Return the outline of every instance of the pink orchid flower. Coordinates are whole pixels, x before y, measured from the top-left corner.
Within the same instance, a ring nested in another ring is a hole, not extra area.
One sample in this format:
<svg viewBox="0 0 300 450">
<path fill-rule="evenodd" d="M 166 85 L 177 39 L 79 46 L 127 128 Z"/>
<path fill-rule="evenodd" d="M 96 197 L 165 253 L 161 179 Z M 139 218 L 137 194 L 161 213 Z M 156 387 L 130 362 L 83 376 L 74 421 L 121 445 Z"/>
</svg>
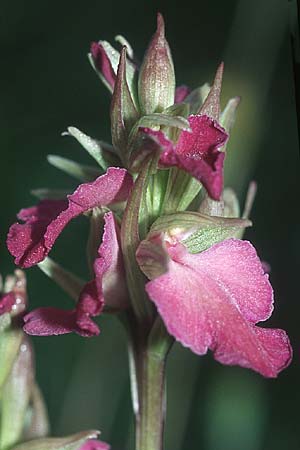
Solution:
<svg viewBox="0 0 300 450">
<path fill-rule="evenodd" d="M 110 450 L 110 445 L 102 441 L 100 441 L 92 439 L 85 442 L 86 443 L 82 446 L 81 446 L 80 450 Z"/>
<path fill-rule="evenodd" d="M 184 245 L 174 238 L 169 238 L 165 235 L 151 237 L 150 241 L 143 241 L 138 249 L 137 256 L 141 268 L 151 280 L 146 285 L 146 290 L 150 298 L 155 304 L 170 334 L 184 346 L 189 348 L 198 355 L 206 354 L 208 349 L 212 351 L 216 360 L 224 364 L 237 365 L 252 369 L 267 377 L 274 377 L 290 363 L 292 352 L 288 337 L 283 330 L 262 328 L 255 325 L 270 318 L 273 308 L 273 291 L 271 285 L 254 248 L 249 242 L 235 239 L 229 239 L 214 245 L 207 250 L 197 254 L 190 254 Z M 153 265 L 158 267 L 158 271 L 153 273 Z M 163 253 L 157 249 L 163 249 Z M 148 268 L 152 266 L 152 271 Z"/>
</svg>

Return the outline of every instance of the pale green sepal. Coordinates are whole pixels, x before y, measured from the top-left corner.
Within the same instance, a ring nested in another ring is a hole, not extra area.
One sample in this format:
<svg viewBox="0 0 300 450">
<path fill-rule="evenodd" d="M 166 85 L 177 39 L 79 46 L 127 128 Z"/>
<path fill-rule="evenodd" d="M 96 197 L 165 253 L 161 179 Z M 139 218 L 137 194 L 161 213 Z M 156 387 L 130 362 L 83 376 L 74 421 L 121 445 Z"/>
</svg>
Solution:
<svg viewBox="0 0 300 450">
<path fill-rule="evenodd" d="M 165 109 L 162 113 L 167 115 L 174 116 L 180 116 L 184 118 L 186 118 L 189 116 L 190 112 L 190 105 L 187 103 L 183 102 L 181 103 L 177 103 Z"/>
<path fill-rule="evenodd" d="M 43 396 L 39 387 L 36 383 L 34 383 L 32 389 L 31 393 L 30 404 L 27 410 L 25 423 L 26 422 L 22 436 L 22 440 L 30 440 L 44 437 L 49 435 L 50 427 L 47 409 L 44 400 Z"/>
<path fill-rule="evenodd" d="M 203 251 L 209 248 L 215 244 L 224 240 L 235 237 L 239 231 L 244 229 L 252 225 L 250 221 L 242 219 L 226 218 L 215 218 L 211 217 L 211 224 L 207 224 L 200 227 L 197 231 L 192 234 L 187 238 L 182 240 L 182 242 L 188 249 L 189 253 L 198 253 Z"/>
<path fill-rule="evenodd" d="M 154 113 L 141 117 L 135 127 L 136 128 L 144 127 L 147 128 L 159 128 L 162 126 L 179 128 L 181 130 L 185 130 L 190 131 L 190 126 L 188 120 L 185 118 L 180 116 L 170 115 L 163 113 Z"/>
<path fill-rule="evenodd" d="M 227 104 L 225 108 L 222 112 L 220 116 L 220 123 L 223 127 L 228 133 L 231 131 L 232 127 L 234 124 L 236 116 L 236 111 L 241 99 L 240 97 L 235 97 L 231 99 L 230 99 Z"/>
<path fill-rule="evenodd" d="M 98 168 L 81 164 L 69 159 L 56 155 L 48 155 L 47 158 L 48 162 L 55 167 L 71 176 L 80 181 L 85 182 L 93 181 L 94 180 L 103 173 Z"/>
<path fill-rule="evenodd" d="M 90 439 L 96 439 L 100 433 L 97 431 L 85 431 L 78 433 L 74 434 L 67 437 L 49 438 L 45 438 L 33 440 L 20 444 L 12 448 L 11 450 L 79 450 L 86 441 Z"/>
<path fill-rule="evenodd" d="M 191 114 L 196 114 L 199 110 L 203 104 L 208 95 L 211 88 L 211 86 L 207 83 L 205 83 L 205 84 L 195 89 L 185 98 L 184 103 L 186 103 L 189 105 Z"/>
<path fill-rule="evenodd" d="M 211 216 L 224 217 L 224 201 L 222 197 L 220 201 L 217 201 L 210 198 L 208 194 L 205 191 L 204 196 L 204 198 L 203 198 L 199 207 L 198 212 L 207 215 Z"/>
<path fill-rule="evenodd" d="M 57 263 L 47 256 L 44 261 L 38 263 L 38 267 L 50 278 L 57 284 L 72 298 L 76 301 L 78 300 L 81 291 L 85 283 L 85 282 L 75 275 L 62 267 Z"/>
<path fill-rule="evenodd" d="M 132 47 L 124 36 L 120 35 L 116 35 L 115 37 L 115 41 L 119 43 L 122 46 L 120 47 L 126 46 L 127 52 L 128 55 L 131 60 L 134 58 L 134 52 Z M 128 74 L 127 75 L 128 77 Z"/>
<path fill-rule="evenodd" d="M 63 135 L 69 135 L 73 137 L 78 141 L 94 160 L 101 166 L 104 171 L 108 168 L 110 164 L 107 160 L 102 143 L 100 141 L 93 138 L 87 135 L 75 127 L 69 126 L 67 132 L 63 133 Z M 113 154 L 111 154 L 110 157 L 113 157 Z"/>
<path fill-rule="evenodd" d="M 0 390 L 0 392 L 11 370 L 14 361 L 18 353 L 21 343 L 23 334 L 21 330 L 7 329 L 1 333 L 0 338 Z"/>
<path fill-rule="evenodd" d="M 198 253 L 207 249 L 216 243 L 231 237 L 235 237 L 237 230 L 253 225 L 249 220 L 234 218 L 215 217 L 195 212 L 190 212 L 186 211 L 160 217 L 151 227 L 150 233 L 166 232 L 171 236 L 173 236 L 187 247 L 190 253 Z"/>
<path fill-rule="evenodd" d="M 200 191 L 202 186 L 199 181 L 192 177 L 187 173 L 177 168 L 171 168 L 169 171 L 169 175 L 167 187 L 163 206 L 163 210 L 165 214 L 173 213 L 179 211 L 184 211 L 188 207 L 198 194 Z"/>
<path fill-rule="evenodd" d="M 34 189 L 30 191 L 31 194 L 41 200 L 46 199 L 56 200 L 65 199 L 68 195 L 72 193 L 71 191 L 57 189 L 39 188 L 38 189 Z"/>
<path fill-rule="evenodd" d="M 233 189 L 229 188 L 225 188 L 223 193 L 224 211 L 224 217 L 229 217 L 236 218 L 240 217 L 240 208 L 238 199 Z M 246 219 L 249 217 L 244 217 L 242 218 Z"/>
<path fill-rule="evenodd" d="M 19 348 L 19 352 L 14 362 L 4 387 L 2 395 L 1 408 L 1 422 L 0 445 L 0 449 L 7 449 L 19 442 L 21 438 L 24 426 L 25 417 L 32 389 L 34 377 L 34 363 L 32 346 L 27 336 L 23 336 L 21 344 Z"/>
</svg>

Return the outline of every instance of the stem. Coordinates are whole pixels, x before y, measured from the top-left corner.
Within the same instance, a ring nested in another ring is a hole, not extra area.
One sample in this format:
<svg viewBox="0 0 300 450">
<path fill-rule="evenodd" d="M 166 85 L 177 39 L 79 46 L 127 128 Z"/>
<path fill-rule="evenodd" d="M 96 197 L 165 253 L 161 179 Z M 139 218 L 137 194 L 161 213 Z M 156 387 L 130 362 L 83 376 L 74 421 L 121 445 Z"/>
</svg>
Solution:
<svg viewBox="0 0 300 450">
<path fill-rule="evenodd" d="M 130 373 L 132 393 L 133 406 L 136 422 L 136 450 L 163 450 L 163 436 L 166 407 L 165 376 L 165 370 L 166 358 L 172 342 L 172 338 L 168 334 L 160 318 L 158 316 L 148 337 L 144 329 L 139 326 L 131 336 L 129 349 L 130 365 Z"/>
<path fill-rule="evenodd" d="M 163 434 L 165 418 L 165 359 L 154 353 L 150 349 L 146 349 L 142 356 L 143 371 L 140 389 L 141 395 L 140 409 L 139 413 L 136 417 L 136 450 L 163 450 Z"/>
</svg>

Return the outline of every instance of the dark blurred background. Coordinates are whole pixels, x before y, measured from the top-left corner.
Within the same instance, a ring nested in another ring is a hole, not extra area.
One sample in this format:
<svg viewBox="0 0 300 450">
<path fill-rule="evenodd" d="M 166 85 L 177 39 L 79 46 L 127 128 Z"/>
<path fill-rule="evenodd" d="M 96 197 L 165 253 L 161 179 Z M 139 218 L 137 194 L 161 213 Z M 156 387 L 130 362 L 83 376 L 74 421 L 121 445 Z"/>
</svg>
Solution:
<svg viewBox="0 0 300 450">
<path fill-rule="evenodd" d="M 168 366 L 168 416 L 166 430 L 166 450 L 296 450 L 300 448 L 300 360 L 299 235 L 299 159 L 291 39 L 291 30 L 296 32 L 296 3 L 282 0 L 229 0 L 176 2 L 172 1 L 111 1 L 91 0 L 87 2 L 1 0 L 0 21 L 1 80 L 0 85 L 1 171 L 1 214 L 0 229 L 1 251 L 1 272 L 5 274 L 15 269 L 5 247 L 5 236 L 19 209 L 37 202 L 30 194 L 30 189 L 40 187 L 73 188 L 77 183 L 46 163 L 46 154 L 55 153 L 84 162 L 90 162 L 88 157 L 73 140 L 59 135 L 70 125 L 77 126 L 88 134 L 109 141 L 109 95 L 89 65 L 86 55 L 91 40 L 105 39 L 112 42 L 116 34 L 124 34 L 134 47 L 136 55 L 141 58 L 154 28 L 158 9 L 165 15 L 167 36 L 173 52 L 178 84 L 184 83 L 194 87 L 212 80 L 216 67 L 221 60 L 225 61 L 223 105 L 230 96 L 240 95 L 242 100 L 228 150 L 226 184 L 237 189 L 242 202 L 249 180 L 258 181 L 258 192 L 252 216 L 255 225 L 246 236 L 255 243 L 261 257 L 271 265 L 271 280 L 275 290 L 275 312 L 268 325 L 287 329 L 295 351 L 292 365 L 275 380 L 269 380 L 244 369 L 221 366 L 210 355 L 200 358 L 178 345 L 172 350 Z M 60 434 L 96 427 L 102 429 L 102 438 L 111 443 L 114 450 L 129 450 L 132 437 L 132 425 L 126 349 L 123 330 L 113 317 L 100 318 L 102 332 L 99 338 L 85 339 L 74 336 L 33 339 L 36 349 L 37 375 L 49 407 L 53 433 Z M 87 275 L 85 267 L 85 251 L 87 224 L 83 218 L 71 223 L 62 235 L 51 256 L 83 277 Z M 44 304 L 70 307 L 72 303 L 38 268 L 27 270 L 31 308 Z"/>
</svg>

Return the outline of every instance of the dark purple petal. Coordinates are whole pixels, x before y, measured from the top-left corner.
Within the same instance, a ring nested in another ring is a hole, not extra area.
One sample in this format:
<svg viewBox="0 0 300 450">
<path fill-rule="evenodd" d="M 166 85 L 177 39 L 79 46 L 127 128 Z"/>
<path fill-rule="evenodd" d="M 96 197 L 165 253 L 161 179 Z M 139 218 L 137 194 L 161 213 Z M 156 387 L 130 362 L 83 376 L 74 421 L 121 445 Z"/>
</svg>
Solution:
<svg viewBox="0 0 300 450">
<path fill-rule="evenodd" d="M 143 128 L 140 130 L 151 136 L 155 139 L 162 149 L 162 151 L 159 162 L 161 166 L 166 167 L 176 166 L 188 172 L 203 184 L 211 198 L 215 200 L 219 200 L 222 192 L 223 184 L 223 166 L 225 154 L 218 149 L 226 142 L 228 136 L 224 129 L 214 120 L 204 115 L 190 115 L 189 120 L 191 132 L 183 130 L 180 134 L 176 146 L 160 131 L 156 131 L 148 128 Z"/>
<path fill-rule="evenodd" d="M 56 308 L 48 307 L 44 308 L 39 308 L 35 310 L 24 316 L 24 322 L 25 324 L 23 328 L 26 333 L 32 335 L 45 336 L 54 335 L 58 335 L 70 333 L 76 331 L 76 310 L 64 310 Z"/>
<path fill-rule="evenodd" d="M 101 74 L 113 90 L 115 85 L 116 75 L 114 71 L 110 60 L 104 48 L 101 44 L 96 42 L 92 42 L 91 47 L 91 54 L 96 68 Z"/>
<path fill-rule="evenodd" d="M 23 267 L 29 267 L 43 260 L 48 254 L 57 238 L 69 221 L 92 208 L 126 200 L 133 183 L 132 179 L 125 169 L 113 168 L 109 168 L 106 174 L 99 177 L 93 182 L 81 184 L 72 195 L 68 195 L 68 200 L 59 201 L 49 200 L 44 200 L 35 207 L 21 210 L 18 217 L 26 223 L 22 224 L 17 223 L 11 226 L 7 239 L 7 245 L 10 252 L 15 258 L 15 263 Z"/>
</svg>

